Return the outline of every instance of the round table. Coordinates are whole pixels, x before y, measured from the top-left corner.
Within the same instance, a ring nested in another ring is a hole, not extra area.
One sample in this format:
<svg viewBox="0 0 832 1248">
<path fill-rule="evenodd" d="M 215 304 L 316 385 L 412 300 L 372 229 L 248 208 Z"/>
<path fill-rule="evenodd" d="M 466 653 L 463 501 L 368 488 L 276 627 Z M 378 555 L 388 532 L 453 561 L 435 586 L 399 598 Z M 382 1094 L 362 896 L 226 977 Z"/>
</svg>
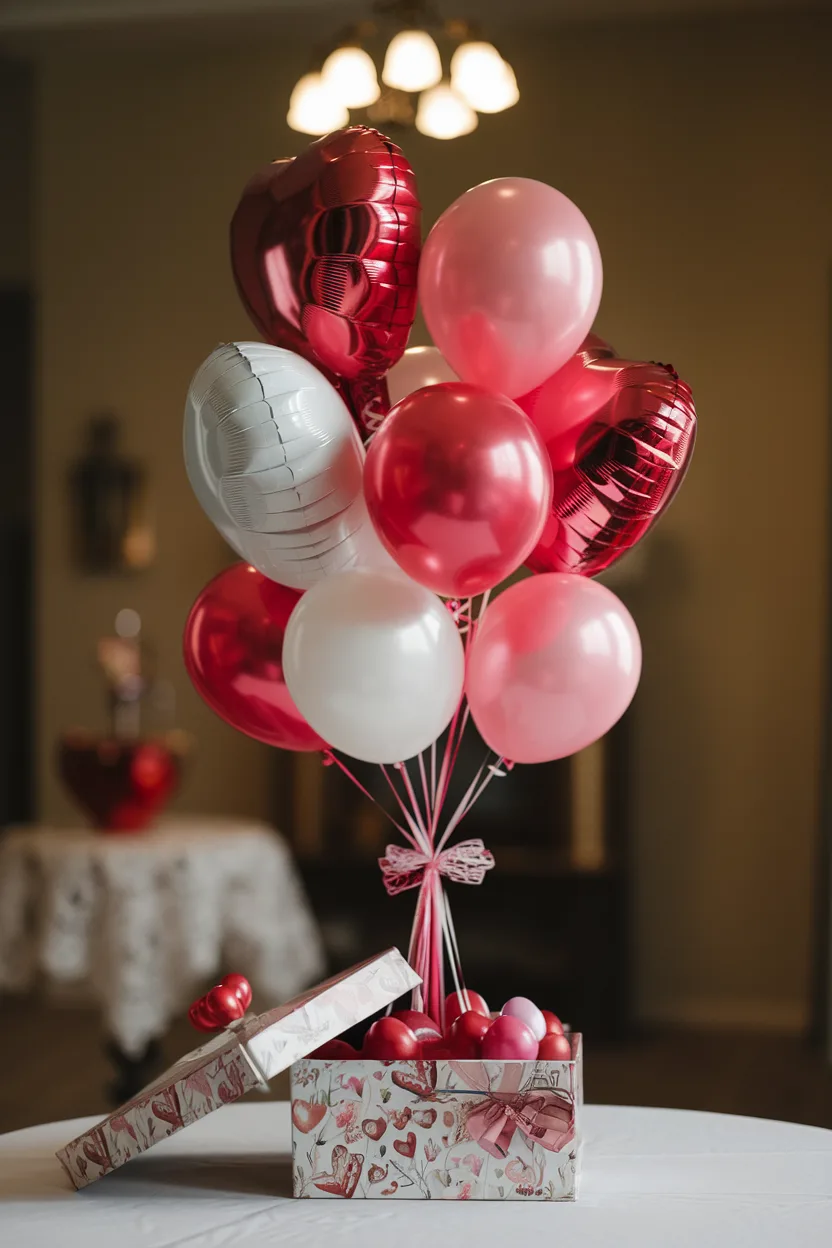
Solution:
<svg viewBox="0 0 832 1248">
<path fill-rule="evenodd" d="M 339 1248 L 422 1248 L 433 1240 L 452 1245 L 465 1237 L 478 1248 L 504 1248 L 513 1242 L 561 1243 L 567 1248 L 784 1248 L 828 1248 L 832 1240 L 832 1131 L 776 1121 L 662 1109 L 585 1106 L 582 1190 L 576 1204 L 413 1202 L 391 1206 L 378 1201 L 335 1202 L 291 1199 L 289 1109 L 287 1103 L 230 1106 L 201 1120 L 114 1173 L 76 1194 L 53 1152 L 96 1120 L 82 1119 L 39 1126 L 0 1137 L 0 1242 L 36 1248 L 113 1246 L 120 1248 L 225 1248 L 229 1245 L 335 1245 Z"/>
<path fill-rule="evenodd" d="M 96 1002 L 121 1076 L 114 1099 L 125 1100 L 147 1082 L 154 1045 L 209 980 L 227 969 L 249 977 L 262 1008 L 292 997 L 322 976 L 324 965 L 322 942 L 286 841 L 266 823 L 208 816 L 162 818 L 156 826 L 138 834 L 103 834 L 82 828 L 27 827 L 8 830 L 0 839 L 0 990 L 22 991 L 40 983 Z"/>
</svg>

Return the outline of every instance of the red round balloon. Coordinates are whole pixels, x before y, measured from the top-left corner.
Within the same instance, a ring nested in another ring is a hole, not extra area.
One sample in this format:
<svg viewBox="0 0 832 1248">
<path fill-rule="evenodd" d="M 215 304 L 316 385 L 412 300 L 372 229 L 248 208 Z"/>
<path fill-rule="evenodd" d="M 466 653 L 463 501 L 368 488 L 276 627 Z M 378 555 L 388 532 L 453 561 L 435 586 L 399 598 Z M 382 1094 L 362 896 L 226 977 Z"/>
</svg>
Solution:
<svg viewBox="0 0 832 1248">
<path fill-rule="evenodd" d="M 350 1043 L 338 1038 L 334 1038 L 312 1052 L 309 1056 L 326 1060 L 340 1060 L 358 1057 L 358 1052 Z"/>
<path fill-rule="evenodd" d="M 471 1011 L 490 1017 L 489 1008 L 484 998 L 479 994 L 471 990 L 466 990 L 464 995 L 453 992 L 446 997 L 445 1004 L 445 1021 L 446 1031 L 450 1028 L 454 1020 L 464 1012 Z"/>
<path fill-rule="evenodd" d="M 193 684 L 204 701 L 231 726 L 263 743 L 298 751 L 325 749 L 327 745 L 310 727 L 294 703 L 283 678 L 282 653 L 285 628 L 300 593 L 270 581 L 250 565 L 241 562 L 221 572 L 202 590 L 187 619 L 183 642 L 185 664 Z"/>
<path fill-rule="evenodd" d="M 421 1044 L 412 1031 L 400 1020 L 385 1016 L 373 1023 L 366 1033 L 362 1050 L 362 1057 L 381 1060 L 412 1059 L 420 1057 Z"/>
<path fill-rule="evenodd" d="M 424 1044 L 425 1040 L 429 1043 L 441 1040 L 443 1036 L 438 1025 L 424 1012 L 407 1009 L 403 1009 L 393 1013 L 391 1017 L 404 1023 L 414 1034 L 418 1040 Z"/>
<path fill-rule="evenodd" d="M 563 1034 L 564 1029 L 561 1021 L 554 1013 L 546 1009 L 540 1009 L 546 1024 L 546 1030 L 547 1034 Z"/>
<path fill-rule="evenodd" d="M 516 401 L 541 432 L 554 475 L 553 503 L 543 533 L 527 562 L 535 572 L 572 572 L 592 576 L 604 570 L 640 540 L 670 502 L 684 476 L 695 445 L 696 415 L 691 390 L 668 365 L 619 359 L 611 346 L 591 334 L 570 361 L 539 388 Z"/>
<path fill-rule="evenodd" d="M 472 1059 L 480 1056 L 483 1037 L 490 1027 L 492 1021 L 489 1017 L 474 1010 L 469 1010 L 455 1018 L 449 1029 L 448 1038 L 448 1043 L 454 1057 Z"/>
<path fill-rule="evenodd" d="M 365 464 L 365 493 L 371 518 L 384 544 L 401 568 L 413 579 L 440 594 L 457 597 L 473 595 L 497 585 L 525 561 L 539 539 L 551 507 L 552 477 L 542 440 L 530 420 L 510 399 L 466 383 L 448 383 L 422 388 L 402 400 L 391 411 L 370 446 Z"/>
<path fill-rule="evenodd" d="M 416 311 L 418 265 L 421 247 L 420 210 L 414 172 L 398 147 L 383 135 L 365 126 L 352 126 L 321 138 L 295 159 L 277 161 L 258 172 L 246 186 L 231 224 L 231 259 L 237 287 L 249 315 L 266 341 L 295 351 L 354 388 L 353 408 L 360 425 L 371 431 L 387 409 L 380 379 L 404 352 Z"/>
<path fill-rule="evenodd" d="M 571 1060 L 572 1052 L 570 1040 L 563 1033 L 548 1033 L 539 1044 L 538 1053 L 538 1058 L 542 1060 Z"/>
</svg>

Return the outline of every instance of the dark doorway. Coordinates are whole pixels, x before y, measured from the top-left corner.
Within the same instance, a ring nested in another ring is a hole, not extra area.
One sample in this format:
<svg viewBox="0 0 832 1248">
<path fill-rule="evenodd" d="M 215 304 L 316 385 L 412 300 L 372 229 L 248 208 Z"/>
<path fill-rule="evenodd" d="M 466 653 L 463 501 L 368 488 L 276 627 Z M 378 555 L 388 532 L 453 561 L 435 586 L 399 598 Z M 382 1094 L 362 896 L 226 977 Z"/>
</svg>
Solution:
<svg viewBox="0 0 832 1248">
<path fill-rule="evenodd" d="M 32 399 L 33 313 L 31 294 L 19 289 L 0 289 L 0 426 L 2 433 L 2 485 L 0 489 L 0 826 L 32 818 L 32 793 L 34 604 L 33 593 L 33 403 Z"/>
</svg>

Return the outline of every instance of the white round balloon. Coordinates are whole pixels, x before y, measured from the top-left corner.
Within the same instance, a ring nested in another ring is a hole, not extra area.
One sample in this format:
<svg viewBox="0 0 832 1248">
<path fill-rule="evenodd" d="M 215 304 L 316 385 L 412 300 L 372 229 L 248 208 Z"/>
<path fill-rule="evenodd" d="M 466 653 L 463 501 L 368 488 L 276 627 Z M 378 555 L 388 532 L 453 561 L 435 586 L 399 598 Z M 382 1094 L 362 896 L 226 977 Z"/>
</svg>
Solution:
<svg viewBox="0 0 832 1248">
<path fill-rule="evenodd" d="M 390 402 L 392 406 L 416 390 L 428 386 L 448 382 L 457 382 L 459 378 L 435 346 L 420 346 L 407 349 L 401 358 L 389 371 L 386 377 Z"/>
<path fill-rule="evenodd" d="M 314 366 L 290 350 L 257 343 L 234 343 L 217 348 L 194 375 L 187 397 L 184 432 L 185 463 L 192 487 L 205 512 L 234 549 L 268 578 L 301 590 L 331 574 L 359 566 L 394 567 L 370 523 L 363 492 L 363 448 L 352 418 L 337 391 Z"/>
<path fill-rule="evenodd" d="M 292 698 L 311 726 L 333 747 L 365 762 L 389 764 L 408 759 L 429 746 L 446 728 L 462 695 L 464 680 L 464 652 L 458 630 L 447 608 L 435 594 L 398 573 L 367 569 L 347 572 L 321 582 L 305 593 L 291 615 L 285 634 L 283 653 L 284 676 Z"/>
</svg>

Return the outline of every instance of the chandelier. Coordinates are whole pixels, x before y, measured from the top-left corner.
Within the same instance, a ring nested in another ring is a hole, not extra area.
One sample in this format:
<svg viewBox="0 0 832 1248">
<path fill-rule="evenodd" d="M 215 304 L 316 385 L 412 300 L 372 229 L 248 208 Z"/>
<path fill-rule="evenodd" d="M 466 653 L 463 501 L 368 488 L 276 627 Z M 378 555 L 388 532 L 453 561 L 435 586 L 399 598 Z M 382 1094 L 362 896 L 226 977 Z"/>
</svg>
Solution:
<svg viewBox="0 0 832 1248">
<path fill-rule="evenodd" d="M 378 0 L 373 8 L 374 18 L 344 29 L 328 47 L 320 49 L 314 68 L 299 79 L 291 94 L 287 121 L 290 127 L 305 134 L 323 135 L 358 120 L 378 126 L 413 125 L 423 134 L 438 139 L 452 139 L 472 132 L 478 124 L 478 114 L 498 113 L 518 102 L 519 93 L 513 69 L 471 23 L 459 19 L 445 20 L 424 0 Z M 367 48 L 378 49 L 391 31 L 378 76 L 377 61 Z"/>
</svg>

